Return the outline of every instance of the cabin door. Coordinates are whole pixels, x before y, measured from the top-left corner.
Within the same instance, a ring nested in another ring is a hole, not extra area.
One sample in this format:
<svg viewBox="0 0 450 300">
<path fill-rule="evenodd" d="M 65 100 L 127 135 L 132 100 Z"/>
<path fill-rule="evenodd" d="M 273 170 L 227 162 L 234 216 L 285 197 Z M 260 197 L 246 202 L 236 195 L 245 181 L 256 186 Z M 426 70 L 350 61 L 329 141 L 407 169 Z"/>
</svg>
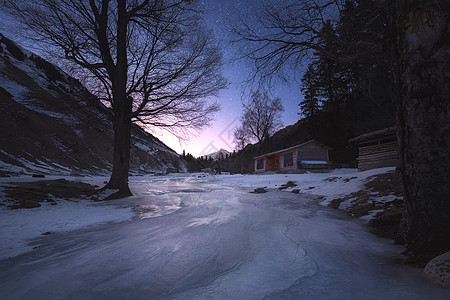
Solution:
<svg viewBox="0 0 450 300">
<path fill-rule="evenodd" d="M 269 171 L 279 171 L 280 169 L 280 156 L 278 155 L 272 155 L 267 158 L 267 166 L 266 170 Z"/>
</svg>

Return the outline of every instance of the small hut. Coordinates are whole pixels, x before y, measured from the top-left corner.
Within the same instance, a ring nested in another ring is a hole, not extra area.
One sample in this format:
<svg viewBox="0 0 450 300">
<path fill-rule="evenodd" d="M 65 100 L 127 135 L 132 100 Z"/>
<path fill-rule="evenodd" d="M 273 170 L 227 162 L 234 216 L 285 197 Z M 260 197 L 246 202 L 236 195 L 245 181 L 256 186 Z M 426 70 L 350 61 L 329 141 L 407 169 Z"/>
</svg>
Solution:
<svg viewBox="0 0 450 300">
<path fill-rule="evenodd" d="M 328 153 L 331 148 L 315 140 L 310 140 L 310 141 L 294 146 L 258 156 L 254 158 L 255 162 L 254 169 L 256 173 L 270 172 L 301 173 L 308 170 L 323 171 L 329 170 L 331 166 Z"/>
<path fill-rule="evenodd" d="M 397 166 L 398 162 L 398 146 L 396 136 L 396 127 L 390 127 L 384 129 L 375 131 L 361 135 L 350 140 L 349 143 L 354 143 L 358 145 L 358 170 L 361 171 L 377 168 L 392 166 Z"/>
</svg>

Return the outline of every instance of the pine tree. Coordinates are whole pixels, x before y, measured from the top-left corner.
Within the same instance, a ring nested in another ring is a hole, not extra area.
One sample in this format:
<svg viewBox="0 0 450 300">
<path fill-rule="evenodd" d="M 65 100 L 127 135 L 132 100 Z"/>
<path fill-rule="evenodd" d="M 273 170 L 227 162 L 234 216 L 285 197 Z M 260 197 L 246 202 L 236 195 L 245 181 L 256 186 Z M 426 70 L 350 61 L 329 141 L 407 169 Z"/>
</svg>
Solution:
<svg viewBox="0 0 450 300">
<path fill-rule="evenodd" d="M 304 95 L 303 99 L 300 103 L 300 110 L 301 110 L 300 114 L 304 117 L 310 117 L 318 113 L 320 109 L 320 102 L 318 96 L 318 82 L 317 71 L 315 70 L 315 66 L 312 62 L 309 66 L 302 79 L 302 86 L 301 91 Z"/>
</svg>

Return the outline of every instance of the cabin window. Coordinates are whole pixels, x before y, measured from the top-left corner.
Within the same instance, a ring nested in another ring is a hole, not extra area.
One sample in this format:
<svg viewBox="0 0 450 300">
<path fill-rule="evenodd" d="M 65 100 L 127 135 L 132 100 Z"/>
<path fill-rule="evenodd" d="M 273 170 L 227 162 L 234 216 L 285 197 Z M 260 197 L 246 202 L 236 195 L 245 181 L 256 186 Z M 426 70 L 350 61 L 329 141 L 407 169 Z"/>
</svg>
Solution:
<svg viewBox="0 0 450 300">
<path fill-rule="evenodd" d="M 284 161 L 283 165 L 284 167 L 293 166 L 293 154 L 292 152 L 290 153 L 284 154 Z"/>
<path fill-rule="evenodd" d="M 279 160 L 280 159 L 276 158 L 274 164 L 275 167 L 278 167 L 279 165 Z"/>
<path fill-rule="evenodd" d="M 257 169 L 263 169 L 264 165 L 264 159 L 261 159 L 257 160 Z"/>
</svg>

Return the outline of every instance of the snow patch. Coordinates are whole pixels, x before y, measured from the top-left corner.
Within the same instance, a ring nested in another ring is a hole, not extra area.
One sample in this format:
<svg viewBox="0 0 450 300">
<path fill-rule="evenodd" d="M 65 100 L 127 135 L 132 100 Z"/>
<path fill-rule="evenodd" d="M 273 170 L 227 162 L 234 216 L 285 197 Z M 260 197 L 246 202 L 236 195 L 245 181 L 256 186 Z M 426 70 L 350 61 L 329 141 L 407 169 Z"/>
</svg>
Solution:
<svg viewBox="0 0 450 300">
<path fill-rule="evenodd" d="M 0 211 L 0 260 L 10 258 L 29 251 L 33 248 L 28 245 L 27 240 L 33 238 L 37 237 L 47 232 L 58 232 L 75 230 L 98 224 L 124 222 L 132 219 L 134 215 L 130 208 L 119 208 L 103 203 L 96 203 L 86 200 L 75 202 L 60 200 L 55 206 L 48 203 L 43 203 L 41 207 L 30 209 L 19 209 L 13 210 L 2 207 Z"/>
</svg>

